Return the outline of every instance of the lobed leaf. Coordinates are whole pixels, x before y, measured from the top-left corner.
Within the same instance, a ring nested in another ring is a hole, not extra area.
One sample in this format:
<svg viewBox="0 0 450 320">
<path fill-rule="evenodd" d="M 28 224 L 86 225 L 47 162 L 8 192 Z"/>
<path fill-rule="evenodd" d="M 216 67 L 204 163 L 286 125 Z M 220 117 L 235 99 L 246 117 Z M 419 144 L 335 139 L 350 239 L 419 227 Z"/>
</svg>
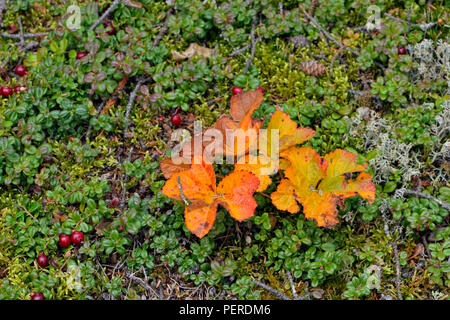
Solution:
<svg viewBox="0 0 450 320">
<path fill-rule="evenodd" d="M 215 220 L 218 205 L 221 204 L 224 208 L 228 210 L 231 216 L 239 221 L 246 219 L 252 216 L 257 205 L 252 195 L 259 186 L 259 179 L 253 174 L 247 171 L 235 171 L 224 177 L 216 187 L 214 170 L 212 165 L 202 162 L 202 164 L 192 164 L 190 169 L 175 173 L 167 180 L 162 190 L 163 194 L 175 200 L 189 200 L 190 204 L 185 207 L 185 219 L 186 225 L 190 231 L 200 238 L 207 234 L 211 228 Z"/>
<path fill-rule="evenodd" d="M 354 180 L 348 180 L 344 175 L 365 170 L 366 166 L 357 164 L 356 160 L 357 155 L 344 150 L 338 149 L 322 158 L 315 150 L 309 147 L 295 147 L 282 152 L 281 156 L 290 161 L 290 166 L 284 171 L 287 179 L 283 179 L 277 189 L 271 196 L 273 204 L 279 209 L 294 213 L 300 211 L 296 201 L 302 204 L 306 219 L 314 219 L 319 226 L 332 227 L 338 223 L 337 214 L 337 206 L 342 205 L 345 198 L 359 195 L 372 203 L 375 198 L 375 188 L 368 173 L 363 172 Z"/>
</svg>

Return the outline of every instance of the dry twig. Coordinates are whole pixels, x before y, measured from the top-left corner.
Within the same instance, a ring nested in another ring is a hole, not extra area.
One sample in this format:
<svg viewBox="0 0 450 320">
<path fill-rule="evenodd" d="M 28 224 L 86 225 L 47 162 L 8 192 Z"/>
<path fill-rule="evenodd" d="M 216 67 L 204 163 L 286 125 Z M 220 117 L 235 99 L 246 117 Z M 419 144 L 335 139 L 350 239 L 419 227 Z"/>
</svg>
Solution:
<svg viewBox="0 0 450 320">
<path fill-rule="evenodd" d="M 228 56 L 231 57 L 232 57 L 236 55 L 240 54 L 244 52 L 250 48 L 251 48 L 252 44 L 251 43 L 247 45 L 246 45 L 241 48 L 234 51 Z M 262 36 L 258 36 L 255 40 L 255 42 L 259 42 L 263 37 Z"/>
<path fill-rule="evenodd" d="M 296 293 L 295 287 L 291 273 L 287 270 L 287 275 L 290 285 L 292 292 L 293 297 L 292 299 L 288 297 L 278 290 L 271 287 L 257 280 L 253 279 L 253 282 L 257 285 L 278 297 L 283 300 L 304 300 L 310 297 L 310 293 L 308 292 L 303 296 L 298 296 L 297 291 Z"/>
<path fill-rule="evenodd" d="M 48 36 L 49 33 L 47 32 L 43 32 L 45 33 L 26 33 L 19 35 L 21 34 L 14 34 L 4 33 L 0 33 L 0 36 L 5 38 L 14 39 L 20 40 L 22 37 L 25 39 Z"/>
<path fill-rule="evenodd" d="M 272 293 L 283 300 L 292 300 L 292 299 L 288 297 L 279 291 L 259 281 L 254 279 L 253 282 L 257 285 L 266 290 Z"/>
<path fill-rule="evenodd" d="M 450 211 L 450 204 L 446 202 L 440 200 L 428 194 L 422 192 L 410 190 L 405 190 L 407 189 L 401 191 L 404 193 L 402 194 L 407 195 L 411 195 L 424 198 L 430 200 L 434 201 L 440 205 L 440 206 L 449 211 Z"/>
<path fill-rule="evenodd" d="M 409 25 L 408 26 L 410 30 L 411 28 L 412 27 L 418 27 L 423 31 L 425 31 L 438 24 L 438 22 L 425 23 L 421 24 L 411 23 L 410 20 L 410 14 L 408 10 L 408 21 L 406 21 L 391 15 L 387 13 L 384 13 L 384 16 L 401 23 Z"/>
<path fill-rule="evenodd" d="M 292 293 L 294 299 L 297 300 L 299 299 L 299 297 L 295 289 L 295 287 L 291 273 L 288 270 L 287 272 L 287 276 L 291 287 Z"/>
<path fill-rule="evenodd" d="M 177 180 L 180 193 L 180 195 L 182 199 L 186 206 L 190 205 L 190 201 L 186 198 L 183 192 L 181 183 L 180 178 L 180 176 L 177 176 Z"/>
<path fill-rule="evenodd" d="M 399 256 L 397 244 L 393 241 L 391 241 L 391 245 L 393 249 L 395 257 L 396 263 L 396 279 L 397 295 L 397 299 L 399 300 L 403 300 L 403 299 L 401 291 L 401 269 Z M 384 228 L 385 234 L 389 237 L 387 238 L 391 238 L 391 234 L 390 229 L 388 224 L 388 220 L 385 214 L 385 212 L 382 212 L 382 217 L 384 221 Z"/>
<path fill-rule="evenodd" d="M 122 0 L 115 0 L 111 5 L 103 14 L 99 19 L 94 22 L 88 30 L 91 31 L 95 29 L 115 8 L 119 5 Z"/>
<path fill-rule="evenodd" d="M 315 18 L 310 15 L 306 11 L 303 6 L 300 6 L 300 7 L 304 13 L 305 16 L 311 21 L 313 25 L 317 28 L 331 41 L 341 48 L 358 56 L 360 56 L 360 52 L 358 50 L 352 49 L 344 45 L 338 41 L 329 33 L 325 30 Z M 386 68 L 381 64 L 377 62 L 374 62 L 374 64 L 384 71 L 385 71 Z"/>
<path fill-rule="evenodd" d="M 126 107 L 125 119 L 124 120 L 125 124 L 124 131 L 124 138 L 127 138 L 128 129 L 130 120 L 129 122 L 130 113 L 137 95 L 138 91 L 142 85 L 151 79 L 150 77 L 139 79 L 135 87 L 131 93 L 129 97 L 129 100 Z"/>
<path fill-rule="evenodd" d="M 20 33 L 20 46 L 23 48 L 25 45 L 25 40 L 23 34 L 24 36 L 23 27 L 21 16 L 18 16 L 18 21 Z"/>
<path fill-rule="evenodd" d="M 152 49 L 157 46 L 163 37 L 167 32 L 169 28 L 168 28 L 167 24 L 168 20 L 172 14 L 173 10 L 173 7 L 171 7 L 168 11 L 166 15 L 166 18 L 162 27 L 159 33 L 156 37 L 153 43 L 152 48 Z"/>
<path fill-rule="evenodd" d="M 127 272 L 126 275 L 129 279 L 136 283 L 144 289 L 153 293 L 153 295 L 157 297 L 157 299 L 159 299 L 161 298 L 159 294 L 149 285 L 148 286 L 147 282 L 135 276 L 134 274 L 130 273 Z"/>
<path fill-rule="evenodd" d="M 122 178 L 123 184 L 122 195 L 121 200 L 119 205 L 119 209 L 122 211 L 124 210 L 126 199 L 127 190 L 126 185 L 128 181 L 128 176 L 125 171 Z M 133 145 L 130 149 L 130 150 L 127 158 L 129 162 L 131 159 L 132 154 L 134 150 L 134 149 Z"/>
</svg>

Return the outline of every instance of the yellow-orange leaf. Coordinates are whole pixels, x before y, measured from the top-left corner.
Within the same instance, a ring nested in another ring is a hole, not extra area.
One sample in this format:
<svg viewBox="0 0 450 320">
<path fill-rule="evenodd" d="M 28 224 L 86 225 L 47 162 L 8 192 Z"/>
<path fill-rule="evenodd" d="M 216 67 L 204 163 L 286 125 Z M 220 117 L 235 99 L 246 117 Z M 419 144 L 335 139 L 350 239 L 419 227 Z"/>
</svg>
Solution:
<svg viewBox="0 0 450 320">
<path fill-rule="evenodd" d="M 278 154 L 272 154 L 272 144 L 279 143 L 278 148 L 274 149 L 279 152 L 285 150 L 294 145 L 302 143 L 312 138 L 315 134 L 314 130 L 303 128 L 297 128 L 297 123 L 290 119 L 289 115 L 278 109 L 272 116 L 267 128 L 267 141 L 260 141 L 259 156 L 254 156 L 247 154 L 243 157 L 245 164 L 238 163 L 235 170 L 246 170 L 255 174 L 260 179 L 260 185 L 257 191 L 262 192 L 270 185 L 271 181 L 269 176 L 277 172 L 279 167 L 285 170 L 289 165 L 289 161 L 285 159 L 278 160 Z M 234 112 L 232 115 L 237 118 L 243 118 L 243 113 Z M 278 130 L 278 137 L 274 136 L 272 130 Z M 261 149 L 262 146 L 266 146 L 268 148 Z"/>
<path fill-rule="evenodd" d="M 267 129 L 267 154 L 271 157 L 271 144 L 274 143 L 271 133 L 271 130 L 275 129 L 279 130 L 279 153 L 295 145 L 300 144 L 310 139 L 315 135 L 315 131 L 311 129 L 307 128 L 297 128 L 297 123 L 291 119 L 289 115 L 285 113 L 278 109 L 272 116 L 269 122 Z"/>
<path fill-rule="evenodd" d="M 290 166 L 284 171 L 287 179 L 283 179 L 277 189 L 271 196 L 273 204 L 281 210 L 286 210 L 293 213 L 299 210 L 296 200 L 302 204 L 304 213 L 306 218 L 315 220 L 319 226 L 332 227 L 338 223 L 337 214 L 337 205 L 342 204 L 344 199 L 352 196 L 359 195 L 372 203 L 375 198 L 375 188 L 368 173 L 363 172 L 354 180 L 347 180 L 344 175 L 365 170 L 366 166 L 357 164 L 355 154 L 339 149 L 321 158 L 314 149 L 307 147 L 295 147 L 282 152 L 281 156 L 289 160 Z"/>
<path fill-rule="evenodd" d="M 271 194 L 272 201 L 278 209 L 292 213 L 297 213 L 300 209 L 296 201 L 295 194 L 295 189 L 293 185 L 287 179 L 283 179 L 278 186 L 277 191 Z"/>
<path fill-rule="evenodd" d="M 255 156 L 256 155 L 247 154 L 239 160 L 235 167 L 235 171 L 242 171 L 242 170 L 251 172 L 257 176 L 260 182 L 257 192 L 263 192 L 271 184 L 271 180 L 270 176 L 278 171 L 278 162 L 263 155 Z"/>
<path fill-rule="evenodd" d="M 231 173 L 221 180 L 217 188 L 216 186 L 214 170 L 212 165 L 204 162 L 200 164 L 192 164 L 190 169 L 173 174 L 163 187 L 162 193 L 172 199 L 190 201 L 190 204 L 185 207 L 185 219 L 187 228 L 200 238 L 207 234 L 213 225 L 215 219 L 218 203 L 227 209 L 232 217 L 240 221 L 248 218 L 252 216 L 257 205 L 253 195 L 259 184 L 259 180 L 253 173 L 246 171 L 236 171 Z"/>
</svg>

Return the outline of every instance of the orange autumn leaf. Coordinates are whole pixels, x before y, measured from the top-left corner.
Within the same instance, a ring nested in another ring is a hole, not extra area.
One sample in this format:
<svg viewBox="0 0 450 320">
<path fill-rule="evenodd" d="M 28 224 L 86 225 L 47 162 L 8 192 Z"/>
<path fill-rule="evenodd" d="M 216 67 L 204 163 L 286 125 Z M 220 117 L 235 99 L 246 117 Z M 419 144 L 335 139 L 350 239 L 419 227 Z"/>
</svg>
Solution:
<svg viewBox="0 0 450 320">
<path fill-rule="evenodd" d="M 222 179 L 217 186 L 213 166 L 204 162 L 200 164 L 192 164 L 190 169 L 180 172 L 174 173 L 164 186 L 162 190 L 163 194 L 175 200 L 186 200 L 190 202 L 185 209 L 185 220 L 187 228 L 200 238 L 207 234 L 211 228 L 215 220 L 217 208 L 219 204 L 229 211 L 230 215 L 237 220 L 241 221 L 252 216 L 257 205 L 252 195 L 258 187 L 259 181 L 255 175 L 247 171 L 236 171 L 231 173 Z"/>
<path fill-rule="evenodd" d="M 217 187 L 217 199 L 221 205 L 227 209 L 232 217 L 238 221 L 242 221 L 253 216 L 257 204 L 253 197 L 254 192 L 256 191 L 259 185 L 259 180 L 255 175 L 247 171 L 234 171 L 221 180 Z"/>
<path fill-rule="evenodd" d="M 281 111 L 282 110 L 277 110 L 272 116 L 269 122 L 267 129 L 267 155 L 271 157 L 271 146 L 274 142 L 272 136 L 272 130 L 279 130 L 279 153 L 295 145 L 303 143 L 315 136 L 315 131 L 311 129 L 307 128 L 298 128 L 296 122 L 292 120 L 288 114 Z"/>
<path fill-rule="evenodd" d="M 279 152 L 283 151 L 294 145 L 302 143 L 312 138 L 315 134 L 314 130 L 306 128 L 297 128 L 297 123 L 292 120 L 289 115 L 278 109 L 272 116 L 267 127 L 267 136 L 266 140 L 260 140 L 259 156 L 250 155 L 248 154 L 241 158 L 242 164 L 239 160 L 235 170 L 246 170 L 255 174 L 260 180 L 260 185 L 257 191 L 262 193 L 271 183 L 271 179 L 269 175 L 275 174 L 279 168 L 286 169 L 289 165 L 289 161 L 282 159 L 278 160 Z M 274 136 L 272 130 L 278 130 L 278 137 Z M 278 148 L 272 149 L 272 144 L 279 143 Z M 261 144 L 268 147 L 261 150 Z M 272 154 L 273 150 L 277 154 Z"/>
<path fill-rule="evenodd" d="M 251 116 L 254 111 L 259 107 L 263 99 L 263 94 L 259 91 L 249 91 L 232 96 L 230 101 L 231 105 L 230 112 L 231 118 L 224 115 L 219 118 L 215 124 L 215 128 L 222 132 L 224 138 L 222 151 L 224 155 L 243 155 L 256 146 L 257 141 L 258 131 L 263 126 L 263 121 L 254 119 Z M 238 144 L 240 140 L 246 143 L 242 150 L 238 150 Z M 228 136 L 230 133 L 234 133 L 230 142 L 226 140 L 228 130 Z"/>
<path fill-rule="evenodd" d="M 290 161 L 290 165 L 285 171 L 286 179 L 282 180 L 276 191 L 271 196 L 273 204 L 279 209 L 295 213 L 300 209 L 297 202 L 301 203 L 306 218 L 315 220 L 319 226 L 332 227 L 338 223 L 337 214 L 337 205 L 343 205 L 343 199 L 358 195 L 372 203 L 375 198 L 375 188 L 368 173 L 362 172 L 355 180 L 347 179 L 344 175 L 364 171 L 367 165 L 360 165 L 356 163 L 357 155 L 347 151 L 338 149 L 322 158 L 315 150 L 309 147 L 295 147 L 282 152 L 281 156 Z"/>
<path fill-rule="evenodd" d="M 160 162 L 160 168 L 165 178 L 168 179 L 175 173 L 184 171 L 189 169 L 191 164 L 194 158 L 200 159 L 197 164 L 201 163 L 204 150 L 212 141 L 204 141 L 203 138 L 204 133 L 201 135 L 195 135 L 189 140 L 183 143 L 180 148 L 179 152 L 175 152 L 175 156 L 165 159 Z M 199 148 L 195 151 L 195 143 L 198 143 Z"/>
<path fill-rule="evenodd" d="M 176 163 L 170 158 L 166 158 L 160 162 L 160 168 L 165 178 L 168 179 L 174 174 L 180 172 L 187 170 L 190 168 L 190 164 L 180 163 Z"/>
<path fill-rule="evenodd" d="M 272 181 L 270 175 L 275 174 L 278 170 L 278 161 L 276 161 L 263 155 L 255 155 L 247 154 L 239 160 L 235 167 L 235 171 L 247 171 L 251 172 L 257 176 L 260 182 L 257 192 L 261 192 L 265 191 Z"/>
<path fill-rule="evenodd" d="M 215 129 L 219 130 L 222 134 L 223 138 L 223 144 L 216 145 L 212 146 L 212 156 L 231 155 L 245 155 L 251 148 L 256 146 L 258 131 L 262 126 L 263 121 L 257 120 L 251 118 L 252 113 L 258 108 L 263 99 L 262 93 L 258 91 L 251 91 L 233 96 L 230 101 L 231 105 L 230 112 L 231 118 L 224 115 L 218 119 L 215 125 Z M 166 159 L 161 162 L 160 168 L 163 173 L 165 178 L 168 179 L 175 173 L 188 170 L 194 156 L 194 142 L 195 136 L 191 139 L 183 144 L 176 160 L 172 159 Z M 200 150 L 195 151 L 197 156 L 201 156 L 205 150 L 214 140 L 205 140 L 209 127 L 199 137 L 200 141 L 196 142 L 200 145 Z M 227 144 L 226 138 L 227 130 L 231 130 L 235 135 L 233 140 L 234 146 Z M 245 147 L 241 151 L 237 150 L 237 143 L 240 141 L 245 142 Z M 249 133 L 248 129 L 253 129 L 253 135 L 245 136 Z"/>
</svg>

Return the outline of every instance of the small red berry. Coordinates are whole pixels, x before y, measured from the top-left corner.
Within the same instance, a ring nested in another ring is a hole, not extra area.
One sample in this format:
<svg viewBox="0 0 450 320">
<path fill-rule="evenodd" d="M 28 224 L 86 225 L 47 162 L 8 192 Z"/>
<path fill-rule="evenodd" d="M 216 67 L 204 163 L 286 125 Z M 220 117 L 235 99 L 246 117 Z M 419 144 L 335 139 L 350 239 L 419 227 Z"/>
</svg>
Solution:
<svg viewBox="0 0 450 320">
<path fill-rule="evenodd" d="M 176 126 L 178 127 L 181 123 L 182 120 L 179 114 L 175 113 L 177 114 L 175 114 L 171 117 L 171 121 L 172 125 Z"/>
<path fill-rule="evenodd" d="M 77 52 L 76 59 L 78 59 L 78 60 L 83 58 L 83 57 L 87 56 L 88 53 L 86 52 Z"/>
<path fill-rule="evenodd" d="M 44 268 L 48 266 L 49 262 L 48 258 L 45 254 L 41 252 L 38 256 L 37 258 L 37 262 L 40 267 Z"/>
<path fill-rule="evenodd" d="M 15 69 L 15 73 L 21 77 L 27 74 L 28 72 L 27 68 L 26 67 L 22 65 L 18 65 Z"/>
<path fill-rule="evenodd" d="M 243 92 L 242 88 L 235 86 L 232 88 L 232 92 L 234 96 L 235 95 L 239 94 Z"/>
<path fill-rule="evenodd" d="M 62 233 L 59 237 L 59 244 L 62 248 L 66 248 L 67 247 L 71 244 L 71 240 L 69 235 L 63 234 Z"/>
<path fill-rule="evenodd" d="M 399 46 L 398 49 L 398 54 L 401 55 L 405 55 L 407 52 L 405 47 L 401 46 Z"/>
<path fill-rule="evenodd" d="M 162 121 L 166 120 L 163 118 L 165 117 L 160 116 L 159 120 Z"/>
<path fill-rule="evenodd" d="M 73 231 L 71 236 L 71 240 L 74 245 L 81 245 L 84 241 L 84 234 L 82 232 L 78 231 Z"/>
<path fill-rule="evenodd" d="M 37 292 L 37 293 L 32 292 L 30 295 L 31 299 L 34 300 L 45 300 L 45 298 L 41 292 Z"/>
<path fill-rule="evenodd" d="M 108 22 L 107 24 L 106 22 L 105 28 L 107 31 L 105 32 L 109 35 L 114 35 L 116 34 L 116 30 L 113 25 L 112 22 Z"/>
<path fill-rule="evenodd" d="M 9 86 L 4 86 L 0 88 L 0 95 L 5 96 L 3 97 L 7 97 L 11 95 L 12 95 L 13 91 Z"/>
<path fill-rule="evenodd" d="M 264 93 L 264 89 L 258 86 L 257 89 L 257 91 L 260 91 L 263 95 Z"/>
<path fill-rule="evenodd" d="M 112 206 L 110 207 L 115 207 L 119 206 L 120 202 L 119 198 L 116 196 L 114 196 L 111 200 L 110 205 Z"/>
<path fill-rule="evenodd" d="M 17 86 L 14 88 L 14 92 L 17 93 L 24 91 L 27 91 L 28 88 L 24 86 Z"/>
</svg>

